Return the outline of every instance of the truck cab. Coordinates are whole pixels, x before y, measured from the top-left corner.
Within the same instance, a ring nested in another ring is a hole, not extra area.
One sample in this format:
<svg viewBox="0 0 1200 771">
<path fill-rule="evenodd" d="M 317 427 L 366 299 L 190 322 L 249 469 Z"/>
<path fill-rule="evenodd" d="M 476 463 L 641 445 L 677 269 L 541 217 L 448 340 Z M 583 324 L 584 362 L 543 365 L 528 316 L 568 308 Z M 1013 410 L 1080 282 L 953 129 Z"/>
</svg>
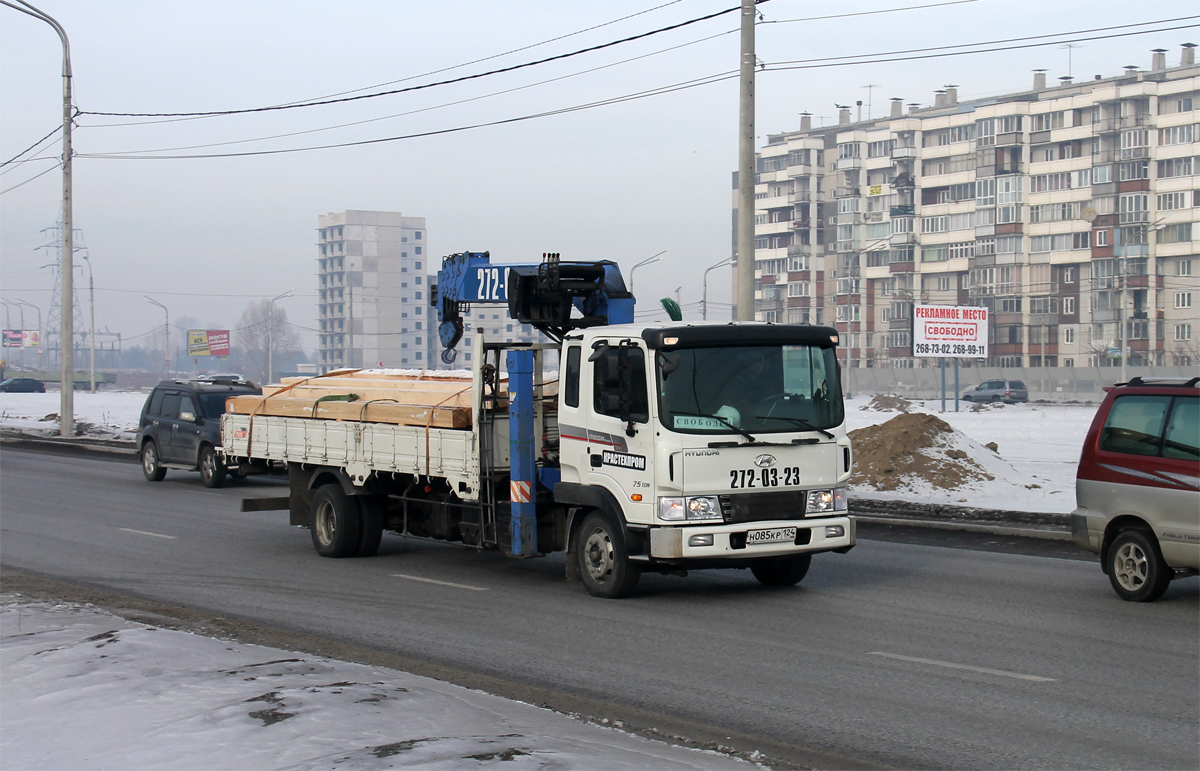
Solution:
<svg viewBox="0 0 1200 771">
<path fill-rule="evenodd" d="M 804 577 L 812 552 L 848 550 L 854 543 L 853 521 L 847 514 L 845 489 L 852 463 L 835 356 L 837 331 L 823 327 L 744 323 L 698 323 L 654 328 L 630 324 L 579 330 L 563 337 L 558 416 L 561 479 L 553 489 L 557 502 L 578 505 L 590 521 L 572 532 L 580 577 L 593 594 L 621 596 L 641 571 L 676 572 L 691 567 L 749 567 L 763 584 L 794 584 Z"/>
</svg>

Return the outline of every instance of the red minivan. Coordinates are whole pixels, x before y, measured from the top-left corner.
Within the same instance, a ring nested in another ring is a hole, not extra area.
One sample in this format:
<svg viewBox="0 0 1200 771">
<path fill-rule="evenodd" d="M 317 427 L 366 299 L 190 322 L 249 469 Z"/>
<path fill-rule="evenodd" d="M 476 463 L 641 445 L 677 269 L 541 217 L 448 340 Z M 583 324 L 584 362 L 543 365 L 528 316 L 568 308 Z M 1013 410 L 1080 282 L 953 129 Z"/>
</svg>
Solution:
<svg viewBox="0 0 1200 771">
<path fill-rule="evenodd" d="M 1100 555 L 1101 566 L 1116 593 L 1125 601 L 1150 602 L 1161 596 L 1172 579 L 1198 574 L 1200 565 L 1200 378 L 1136 378 L 1109 388 L 1087 434 L 1077 474 L 1077 507 L 1071 517 L 1074 542 Z"/>
</svg>

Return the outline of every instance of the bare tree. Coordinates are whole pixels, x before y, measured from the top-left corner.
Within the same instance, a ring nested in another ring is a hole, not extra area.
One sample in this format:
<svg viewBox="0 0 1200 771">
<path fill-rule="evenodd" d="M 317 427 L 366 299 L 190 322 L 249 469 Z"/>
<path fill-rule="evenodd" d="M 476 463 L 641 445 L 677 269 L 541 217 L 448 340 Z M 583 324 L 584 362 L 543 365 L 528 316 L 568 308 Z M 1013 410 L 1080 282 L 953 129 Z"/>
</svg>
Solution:
<svg viewBox="0 0 1200 771">
<path fill-rule="evenodd" d="M 269 349 L 273 347 L 276 366 L 281 362 L 281 356 L 294 359 L 297 353 L 302 353 L 299 335 L 287 319 L 287 312 L 277 304 L 273 306 L 269 300 L 252 301 L 241 316 L 236 329 L 231 331 L 232 340 L 239 357 L 243 374 L 261 382 L 266 382 L 269 377 L 268 369 Z"/>
</svg>

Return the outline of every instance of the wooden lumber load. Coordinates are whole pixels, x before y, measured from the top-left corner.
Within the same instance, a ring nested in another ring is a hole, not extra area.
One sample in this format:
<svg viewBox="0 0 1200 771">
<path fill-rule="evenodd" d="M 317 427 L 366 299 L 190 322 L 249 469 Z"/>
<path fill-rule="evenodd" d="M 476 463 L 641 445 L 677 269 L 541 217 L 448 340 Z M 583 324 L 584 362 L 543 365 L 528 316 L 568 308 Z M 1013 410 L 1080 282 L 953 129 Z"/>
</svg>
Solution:
<svg viewBox="0 0 1200 771">
<path fill-rule="evenodd" d="M 263 395 L 239 396 L 227 400 L 227 411 L 240 414 L 259 415 L 463 429 L 471 427 L 472 383 L 471 378 L 431 377 L 377 370 L 340 371 L 327 376 L 307 378 L 283 378 L 283 384 L 264 386 Z"/>
</svg>

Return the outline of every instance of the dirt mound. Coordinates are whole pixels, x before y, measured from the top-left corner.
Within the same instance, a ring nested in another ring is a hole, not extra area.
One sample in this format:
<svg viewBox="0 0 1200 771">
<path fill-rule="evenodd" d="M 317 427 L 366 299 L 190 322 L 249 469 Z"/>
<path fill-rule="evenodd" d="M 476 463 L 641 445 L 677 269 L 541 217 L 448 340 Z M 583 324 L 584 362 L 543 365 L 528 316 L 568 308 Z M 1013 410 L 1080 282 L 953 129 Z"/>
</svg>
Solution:
<svg viewBox="0 0 1200 771">
<path fill-rule="evenodd" d="M 854 467 L 850 482 L 851 487 L 865 487 L 880 491 L 907 489 L 924 483 L 940 489 L 956 489 L 975 482 L 995 479 L 983 466 L 971 457 L 974 442 L 934 415 L 918 413 L 900 415 L 882 424 L 850 431 L 854 449 Z"/>
<path fill-rule="evenodd" d="M 859 408 L 860 410 L 865 411 L 895 412 L 910 413 L 913 403 L 901 397 L 890 395 L 878 394 L 869 403 Z"/>
</svg>

